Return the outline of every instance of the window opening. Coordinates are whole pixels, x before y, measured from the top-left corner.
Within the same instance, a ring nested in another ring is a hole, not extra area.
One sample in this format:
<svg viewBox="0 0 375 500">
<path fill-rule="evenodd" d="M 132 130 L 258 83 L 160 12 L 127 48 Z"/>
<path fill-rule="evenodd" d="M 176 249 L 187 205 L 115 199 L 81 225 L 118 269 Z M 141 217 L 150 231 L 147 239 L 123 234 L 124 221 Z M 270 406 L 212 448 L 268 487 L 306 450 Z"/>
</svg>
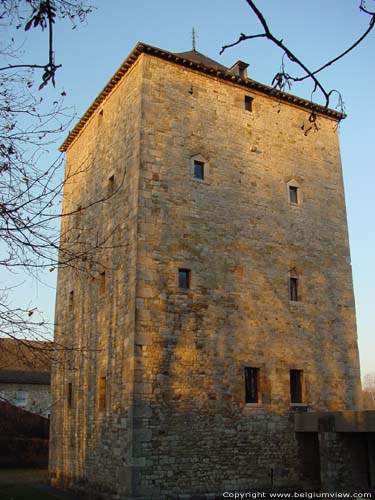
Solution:
<svg viewBox="0 0 375 500">
<path fill-rule="evenodd" d="M 109 177 L 108 182 L 108 187 L 107 192 L 108 196 L 112 196 L 114 192 L 114 183 L 115 179 L 114 175 L 113 175 Z"/>
<path fill-rule="evenodd" d="M 67 386 L 67 405 L 70 410 L 72 406 L 72 383 L 68 383 Z"/>
<path fill-rule="evenodd" d="M 259 369 L 252 367 L 245 367 L 245 399 L 246 403 L 259 403 Z"/>
<path fill-rule="evenodd" d="M 188 269 L 179 269 L 178 272 L 178 284 L 179 288 L 184 289 L 188 289 L 190 288 L 191 276 L 191 271 Z"/>
<path fill-rule="evenodd" d="M 246 111 L 250 112 L 252 111 L 252 107 L 254 98 L 250 96 L 245 96 L 244 100 L 245 108 Z"/>
<path fill-rule="evenodd" d="M 289 186 L 289 201 L 294 204 L 298 204 L 299 200 L 298 199 L 298 188 L 295 186 Z"/>
<path fill-rule="evenodd" d="M 28 397 L 28 393 L 25 391 L 17 391 L 16 396 L 16 404 L 19 406 L 26 406 Z"/>
<path fill-rule="evenodd" d="M 298 278 L 294 277 L 290 277 L 289 282 L 289 297 L 290 301 L 297 301 L 299 300 L 298 293 Z"/>
<path fill-rule="evenodd" d="M 100 377 L 99 380 L 99 384 L 98 403 L 98 407 L 100 411 L 105 410 L 106 406 L 106 377 Z"/>
<path fill-rule="evenodd" d="M 291 403 L 302 403 L 303 401 L 302 388 L 303 375 L 303 371 L 301 370 L 291 369 L 290 372 L 290 393 Z"/>
<path fill-rule="evenodd" d="M 101 295 L 104 294 L 106 287 L 106 275 L 105 271 L 104 271 L 100 273 L 99 294 L 100 293 Z"/>
<path fill-rule="evenodd" d="M 204 162 L 196 160 L 194 160 L 194 178 L 202 180 L 204 179 Z"/>
</svg>

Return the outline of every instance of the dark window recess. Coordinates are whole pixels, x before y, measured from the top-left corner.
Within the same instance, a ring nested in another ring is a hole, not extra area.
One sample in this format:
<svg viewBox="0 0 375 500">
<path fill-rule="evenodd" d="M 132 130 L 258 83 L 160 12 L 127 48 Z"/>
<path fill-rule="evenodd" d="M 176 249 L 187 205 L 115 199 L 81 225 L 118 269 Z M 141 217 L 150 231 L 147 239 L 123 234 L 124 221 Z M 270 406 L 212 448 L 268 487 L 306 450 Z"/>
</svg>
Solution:
<svg viewBox="0 0 375 500">
<path fill-rule="evenodd" d="M 245 102 L 244 100 L 245 106 L 245 110 L 251 112 L 252 110 L 252 106 L 254 98 L 250 96 L 245 96 Z"/>
<path fill-rule="evenodd" d="M 67 386 L 67 405 L 69 409 L 72 407 L 72 383 L 68 383 Z"/>
<path fill-rule="evenodd" d="M 101 410 L 105 410 L 106 406 L 106 377 L 100 377 L 98 383 L 99 381 L 98 392 L 98 409 Z"/>
<path fill-rule="evenodd" d="M 179 288 L 184 289 L 189 289 L 190 287 L 191 275 L 191 271 L 188 269 L 179 269 L 178 272 L 178 284 Z"/>
<path fill-rule="evenodd" d="M 104 271 L 100 273 L 99 294 L 104 294 L 106 287 L 106 275 L 105 271 Z"/>
<path fill-rule="evenodd" d="M 303 375 L 303 371 L 301 370 L 292 369 L 291 371 L 290 369 L 290 391 L 291 403 L 302 403 L 303 401 L 302 391 Z"/>
<path fill-rule="evenodd" d="M 290 301 L 298 301 L 298 278 L 294 277 L 290 277 L 289 282 L 289 297 Z"/>
<path fill-rule="evenodd" d="M 80 229 L 81 225 L 82 217 L 82 206 L 80 205 L 78 206 L 77 207 L 75 212 L 74 229 Z"/>
<path fill-rule="evenodd" d="M 247 367 L 245 369 L 245 399 L 246 403 L 259 403 L 259 368 Z"/>
<path fill-rule="evenodd" d="M 294 186 L 289 186 L 289 199 L 291 203 L 298 204 L 298 188 Z"/>
<path fill-rule="evenodd" d="M 114 192 L 114 186 L 115 178 L 113 174 L 108 180 L 108 196 L 112 196 Z"/>
<path fill-rule="evenodd" d="M 72 309 L 74 305 L 74 291 L 70 291 L 69 296 L 69 308 Z"/>
<path fill-rule="evenodd" d="M 204 178 L 204 162 L 198 161 L 199 160 L 194 160 L 194 178 L 200 179 L 203 180 Z"/>
</svg>

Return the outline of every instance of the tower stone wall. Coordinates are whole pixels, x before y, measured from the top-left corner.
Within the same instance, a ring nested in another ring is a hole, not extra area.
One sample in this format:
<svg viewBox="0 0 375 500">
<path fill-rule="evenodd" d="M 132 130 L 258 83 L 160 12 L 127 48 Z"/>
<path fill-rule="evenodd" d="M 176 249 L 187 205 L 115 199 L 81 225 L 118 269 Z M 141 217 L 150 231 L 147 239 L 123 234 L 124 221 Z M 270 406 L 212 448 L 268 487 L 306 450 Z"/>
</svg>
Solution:
<svg viewBox="0 0 375 500">
<path fill-rule="evenodd" d="M 56 340 L 71 344 L 72 350 L 54 371 L 52 388 L 57 407 L 52 421 L 51 474 L 54 484 L 91 488 L 109 498 L 162 498 L 222 492 L 230 489 L 283 487 L 311 489 L 320 485 L 318 435 L 299 435 L 294 432 L 294 412 L 354 409 L 360 408 L 360 379 L 347 226 L 336 120 L 322 112 L 318 114 L 318 132 L 308 131 L 310 110 L 259 91 L 245 89 L 239 80 L 225 80 L 215 73 L 199 71 L 170 59 L 157 57 L 144 51 L 100 105 L 67 150 L 67 178 L 64 200 L 64 213 L 77 212 L 63 219 L 61 247 L 92 249 L 84 270 L 65 267 L 59 270 Z M 258 397 L 256 403 L 245 403 L 245 369 L 249 366 L 258 369 Z M 291 403 L 290 370 L 303 372 L 301 403 Z M 290 300 L 290 278 L 298 276 L 298 300 Z M 180 269 L 189 271 L 189 286 L 181 289 L 178 278 Z M 194 160 L 204 165 L 204 179 L 194 177 Z M 289 185 L 298 188 L 298 204 L 290 201 Z M 244 96 L 252 97 L 251 111 L 244 109 Z M 99 400 L 105 382 L 105 405 Z"/>
<path fill-rule="evenodd" d="M 141 105 L 141 64 L 136 64 L 107 100 L 105 104 L 91 119 L 67 155 L 63 213 L 61 234 L 62 260 L 68 264 L 59 269 L 55 337 L 59 361 L 53 369 L 53 403 L 55 410 L 51 421 L 50 472 L 53 484 L 74 487 L 90 484 L 93 490 L 109 492 L 120 490 L 127 493 L 131 487 L 132 445 L 132 419 L 134 372 L 134 349 L 136 282 L 138 188 L 140 153 Z M 104 409 L 98 410 L 99 380 L 106 376 L 106 403 Z M 69 384 L 71 384 L 72 400 L 69 406 Z"/>
</svg>

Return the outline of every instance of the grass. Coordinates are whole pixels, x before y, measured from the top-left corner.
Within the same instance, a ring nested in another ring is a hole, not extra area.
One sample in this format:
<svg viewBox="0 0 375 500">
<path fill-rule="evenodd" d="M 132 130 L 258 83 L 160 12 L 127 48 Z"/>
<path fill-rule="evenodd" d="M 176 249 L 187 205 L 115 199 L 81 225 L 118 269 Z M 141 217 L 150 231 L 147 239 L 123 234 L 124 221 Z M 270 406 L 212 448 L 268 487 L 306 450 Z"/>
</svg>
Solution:
<svg viewBox="0 0 375 500">
<path fill-rule="evenodd" d="M 4 484 L 0 484 L 0 499 L 3 500 L 56 500 L 57 498 L 61 498 L 42 490 L 38 486 L 26 485 Z"/>
<path fill-rule="evenodd" d="M 48 486 L 48 474 L 46 469 L 2 469 L 0 472 L 0 500 L 60 500 L 65 499 L 73 500 L 73 497 Z"/>
</svg>

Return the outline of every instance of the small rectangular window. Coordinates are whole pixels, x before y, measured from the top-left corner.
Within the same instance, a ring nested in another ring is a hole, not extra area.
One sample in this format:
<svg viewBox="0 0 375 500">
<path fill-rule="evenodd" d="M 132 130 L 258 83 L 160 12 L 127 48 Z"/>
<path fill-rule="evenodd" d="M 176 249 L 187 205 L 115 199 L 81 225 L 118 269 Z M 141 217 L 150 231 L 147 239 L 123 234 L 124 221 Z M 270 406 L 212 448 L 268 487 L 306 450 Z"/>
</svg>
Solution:
<svg viewBox="0 0 375 500">
<path fill-rule="evenodd" d="M 289 186 L 289 199 L 291 203 L 298 204 L 298 188 L 295 186 Z"/>
<path fill-rule="evenodd" d="M 68 409 L 71 409 L 72 405 L 72 383 L 68 383 L 67 386 L 67 403 Z"/>
<path fill-rule="evenodd" d="M 290 393 L 291 403 L 303 403 L 303 370 L 290 369 Z"/>
<path fill-rule="evenodd" d="M 245 399 L 246 403 L 259 403 L 259 368 L 247 367 L 245 369 Z"/>
<path fill-rule="evenodd" d="M 290 277 L 289 282 L 289 297 L 290 301 L 298 301 L 298 278 L 294 277 Z"/>
<path fill-rule="evenodd" d="M 21 407 L 26 406 L 28 398 L 28 393 L 25 391 L 19 390 L 21 391 L 17 391 L 16 396 L 16 405 Z"/>
<path fill-rule="evenodd" d="M 190 287 L 191 275 L 191 271 L 188 269 L 179 269 L 178 272 L 178 284 L 179 288 L 184 289 L 189 289 Z"/>
<path fill-rule="evenodd" d="M 204 179 L 204 162 L 198 161 L 199 160 L 194 160 L 194 178 L 202 180 Z"/>
<path fill-rule="evenodd" d="M 253 97 L 249 96 L 245 96 L 244 105 L 245 103 L 245 110 L 251 112 L 252 110 Z"/>
<path fill-rule="evenodd" d="M 100 411 L 105 410 L 106 406 L 106 377 L 100 377 L 98 383 L 99 383 L 98 388 L 98 408 Z"/>
</svg>

